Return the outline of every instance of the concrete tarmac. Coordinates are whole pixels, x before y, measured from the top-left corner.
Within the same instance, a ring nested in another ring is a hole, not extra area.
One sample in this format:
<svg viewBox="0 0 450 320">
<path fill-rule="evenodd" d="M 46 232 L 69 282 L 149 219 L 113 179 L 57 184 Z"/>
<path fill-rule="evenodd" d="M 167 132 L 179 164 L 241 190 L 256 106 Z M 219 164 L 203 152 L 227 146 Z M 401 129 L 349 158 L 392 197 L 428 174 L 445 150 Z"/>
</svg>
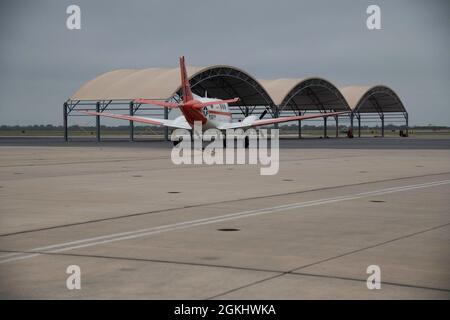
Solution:
<svg viewBox="0 0 450 320">
<path fill-rule="evenodd" d="M 257 165 L 174 165 L 170 159 L 171 145 L 164 142 L 105 142 L 98 144 L 81 140 L 66 144 L 56 139 L 0 138 L 0 298 L 7 299 L 362 299 L 450 299 L 450 139 L 385 138 L 280 140 L 280 173 L 272 176 L 262 176 Z M 68 265 L 78 265 L 81 270 L 81 290 L 68 290 L 66 285 Z M 381 271 L 381 290 L 367 288 L 367 267 L 378 265 Z"/>
</svg>

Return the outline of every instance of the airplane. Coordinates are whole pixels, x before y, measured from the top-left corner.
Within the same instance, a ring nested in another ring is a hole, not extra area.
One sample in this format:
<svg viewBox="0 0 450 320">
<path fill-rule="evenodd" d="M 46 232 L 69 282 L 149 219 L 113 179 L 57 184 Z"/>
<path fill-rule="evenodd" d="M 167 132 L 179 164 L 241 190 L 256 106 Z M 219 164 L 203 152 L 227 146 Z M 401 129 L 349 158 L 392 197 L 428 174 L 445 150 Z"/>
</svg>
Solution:
<svg viewBox="0 0 450 320">
<path fill-rule="evenodd" d="M 180 110 L 182 115 L 172 120 L 146 117 L 125 115 L 100 112 L 95 112 L 84 110 L 79 111 L 90 115 L 101 116 L 155 125 L 184 129 L 192 131 L 195 122 L 201 122 L 203 131 L 213 128 L 223 131 L 229 129 L 248 128 L 286 122 L 341 115 L 348 112 L 330 112 L 326 113 L 297 116 L 282 117 L 269 119 L 260 119 L 253 115 L 248 116 L 239 122 L 233 122 L 231 113 L 228 104 L 238 102 L 240 97 L 225 100 L 201 97 L 192 93 L 187 75 L 184 56 L 179 59 L 181 78 L 181 84 L 183 101 L 179 103 L 161 101 L 139 98 L 134 100 L 135 103 L 146 104 Z M 179 142 L 174 142 L 175 145 Z"/>
</svg>

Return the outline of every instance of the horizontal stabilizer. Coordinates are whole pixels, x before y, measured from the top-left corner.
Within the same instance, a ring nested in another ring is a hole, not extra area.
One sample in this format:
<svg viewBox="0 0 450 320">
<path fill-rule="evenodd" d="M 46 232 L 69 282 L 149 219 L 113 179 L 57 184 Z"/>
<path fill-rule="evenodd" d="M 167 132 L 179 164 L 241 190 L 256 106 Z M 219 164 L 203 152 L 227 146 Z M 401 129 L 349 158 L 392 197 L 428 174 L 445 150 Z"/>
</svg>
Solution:
<svg viewBox="0 0 450 320">
<path fill-rule="evenodd" d="M 239 101 L 239 98 L 232 98 L 234 99 L 219 100 L 211 101 L 200 103 L 195 104 L 194 107 L 195 108 L 201 108 L 212 105 L 225 104 L 233 103 Z"/>
<path fill-rule="evenodd" d="M 177 103 L 173 103 L 169 102 L 154 100 L 146 99 L 138 98 L 140 99 L 136 99 L 132 102 L 143 104 L 157 105 L 158 106 L 170 108 L 178 108 L 179 105 Z"/>
</svg>

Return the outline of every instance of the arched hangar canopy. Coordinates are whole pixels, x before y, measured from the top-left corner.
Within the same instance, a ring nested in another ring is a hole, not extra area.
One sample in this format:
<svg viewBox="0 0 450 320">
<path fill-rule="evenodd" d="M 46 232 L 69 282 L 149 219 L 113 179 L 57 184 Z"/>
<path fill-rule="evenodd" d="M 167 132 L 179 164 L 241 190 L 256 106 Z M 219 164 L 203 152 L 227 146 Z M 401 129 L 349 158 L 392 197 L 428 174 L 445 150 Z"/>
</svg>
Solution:
<svg viewBox="0 0 450 320">
<path fill-rule="evenodd" d="M 305 79 L 287 79 L 265 80 L 259 80 L 272 98 L 276 105 L 280 106 L 282 110 L 317 111 L 351 111 L 345 99 L 336 87 L 330 82 L 324 79 L 318 78 L 309 78 Z"/>
<path fill-rule="evenodd" d="M 208 96 L 223 99 L 240 97 L 239 106 L 279 106 L 281 110 L 289 110 L 302 112 L 311 111 L 352 111 L 361 113 L 406 112 L 402 103 L 394 91 L 387 87 L 380 85 L 372 87 L 356 86 L 346 87 L 340 90 L 327 80 L 319 78 L 266 80 L 258 80 L 246 72 L 236 67 L 221 65 L 206 67 L 187 67 L 188 76 L 193 92 L 203 97 L 207 91 Z M 105 73 L 86 83 L 70 97 L 70 100 L 108 101 L 113 100 L 133 100 L 137 98 L 143 98 L 167 100 L 181 94 L 179 68 L 149 68 L 140 70 L 136 69 L 121 69 Z"/>
<path fill-rule="evenodd" d="M 169 99 L 181 93 L 179 68 L 150 68 L 141 70 L 127 69 L 121 69 L 105 73 L 88 82 L 70 97 L 71 100 L 132 100 L 138 98 Z M 187 72 L 193 92 L 203 97 L 207 91 L 208 96 L 224 99 L 238 96 L 241 100 L 238 105 L 273 105 L 273 101 L 258 81 L 244 71 L 234 67 L 218 65 L 204 68 L 200 67 L 187 67 Z"/>
<path fill-rule="evenodd" d="M 406 112 L 406 110 L 398 96 L 393 90 L 385 86 L 378 85 L 373 87 L 365 86 L 351 86 L 340 89 L 340 90 L 347 101 L 350 107 L 354 112 L 363 113 L 381 113 Z"/>
</svg>

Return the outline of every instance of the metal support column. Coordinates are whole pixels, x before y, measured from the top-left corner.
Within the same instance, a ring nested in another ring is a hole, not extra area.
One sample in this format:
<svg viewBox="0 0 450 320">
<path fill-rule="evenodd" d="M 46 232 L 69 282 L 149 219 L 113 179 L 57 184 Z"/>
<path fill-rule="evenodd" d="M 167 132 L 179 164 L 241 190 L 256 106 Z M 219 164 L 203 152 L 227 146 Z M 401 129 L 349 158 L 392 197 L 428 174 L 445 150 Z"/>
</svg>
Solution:
<svg viewBox="0 0 450 320">
<path fill-rule="evenodd" d="M 335 134 L 336 138 L 339 137 L 339 122 L 338 118 L 339 120 L 338 116 L 335 116 L 336 128 L 336 132 Z"/>
<path fill-rule="evenodd" d="M 358 119 L 358 137 L 361 137 L 361 116 L 359 113 L 357 117 Z"/>
<path fill-rule="evenodd" d="M 406 136 L 409 136 L 409 116 L 407 112 L 405 113 L 406 127 Z"/>
<path fill-rule="evenodd" d="M 165 141 L 169 141 L 169 129 L 166 125 L 164 128 L 164 137 Z M 164 107 L 164 119 L 168 120 L 168 108 L 166 107 Z"/>
<path fill-rule="evenodd" d="M 384 136 L 384 114 L 382 114 L 381 117 L 381 134 L 383 138 Z"/>
<path fill-rule="evenodd" d="M 279 107 L 277 106 L 275 106 L 274 115 L 275 118 L 279 118 Z M 279 128 L 278 123 L 275 123 L 274 126 L 275 129 L 278 129 Z"/>
<path fill-rule="evenodd" d="M 324 138 L 327 138 L 327 117 L 325 117 L 323 118 L 324 122 Z"/>
<path fill-rule="evenodd" d="M 350 127 L 352 132 L 353 132 L 354 122 L 354 114 L 355 113 L 351 112 L 350 119 Z"/>
<path fill-rule="evenodd" d="M 134 121 L 129 121 L 129 141 L 132 142 L 134 141 Z M 134 104 L 132 100 L 129 104 L 129 114 L 130 116 L 134 116 Z"/>
<path fill-rule="evenodd" d="M 301 139 L 302 137 L 302 122 L 300 119 L 298 122 L 298 138 Z"/>
<path fill-rule="evenodd" d="M 64 141 L 67 142 L 68 140 L 68 105 L 66 101 L 63 106 L 63 117 Z"/>
<path fill-rule="evenodd" d="M 101 141 L 100 122 L 100 116 L 98 115 L 96 115 L 96 141 L 99 142 Z M 100 104 L 99 100 L 96 104 L 96 112 L 99 113 L 100 111 Z"/>
</svg>

